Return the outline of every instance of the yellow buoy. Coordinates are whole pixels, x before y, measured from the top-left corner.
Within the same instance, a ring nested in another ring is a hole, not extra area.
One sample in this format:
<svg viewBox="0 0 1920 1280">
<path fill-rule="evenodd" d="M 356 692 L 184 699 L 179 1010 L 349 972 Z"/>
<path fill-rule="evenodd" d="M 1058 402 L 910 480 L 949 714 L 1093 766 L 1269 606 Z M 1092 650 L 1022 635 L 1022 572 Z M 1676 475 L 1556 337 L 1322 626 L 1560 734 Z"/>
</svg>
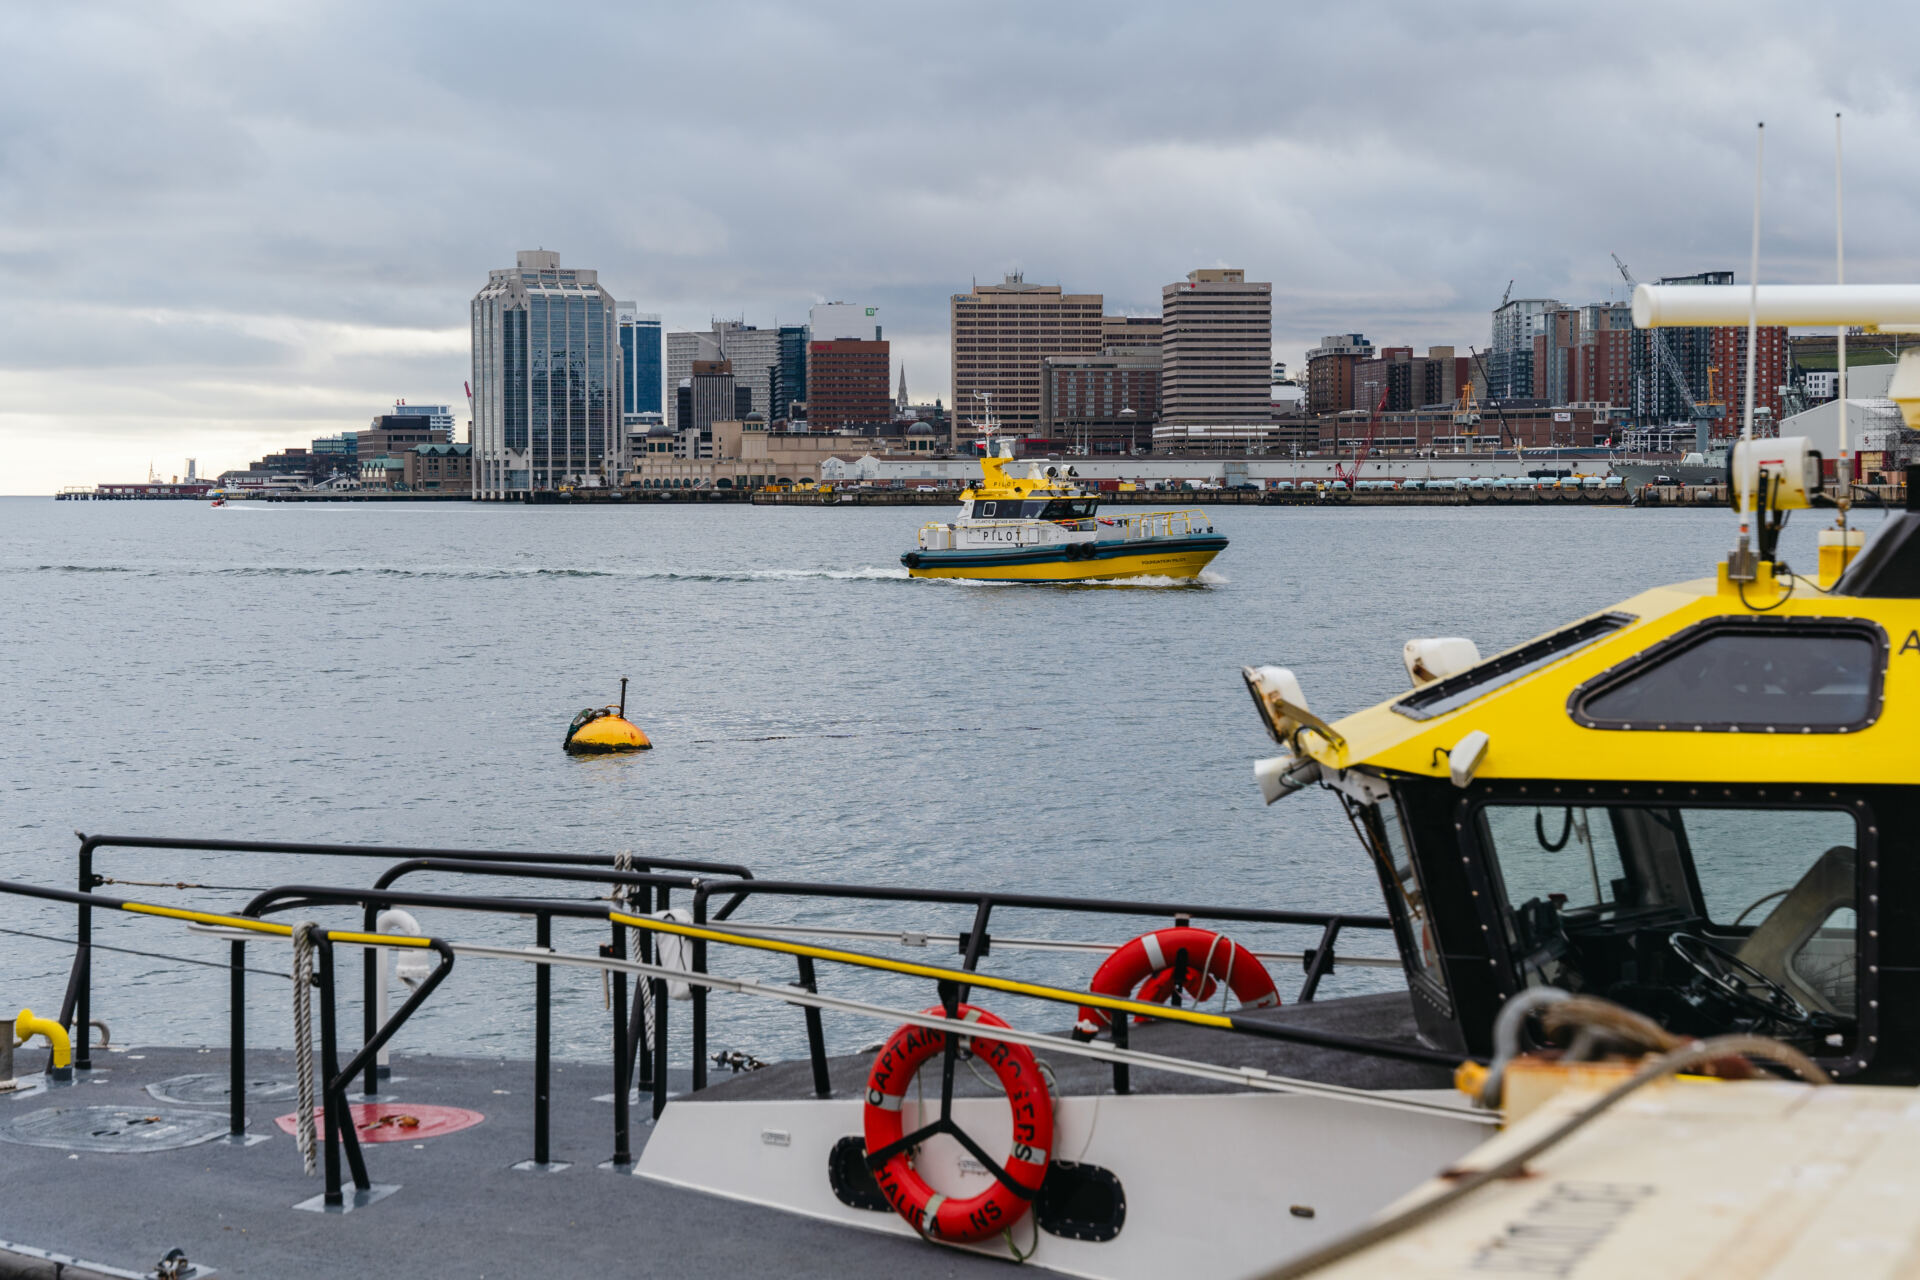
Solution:
<svg viewBox="0 0 1920 1280">
<path fill-rule="evenodd" d="M 564 743 L 565 750 L 570 754 L 591 754 L 636 751 L 650 749 L 652 745 L 647 735 L 627 720 L 624 714 L 628 679 L 623 677 L 620 703 L 616 706 L 584 709 L 575 716 L 569 727 Z"/>
</svg>

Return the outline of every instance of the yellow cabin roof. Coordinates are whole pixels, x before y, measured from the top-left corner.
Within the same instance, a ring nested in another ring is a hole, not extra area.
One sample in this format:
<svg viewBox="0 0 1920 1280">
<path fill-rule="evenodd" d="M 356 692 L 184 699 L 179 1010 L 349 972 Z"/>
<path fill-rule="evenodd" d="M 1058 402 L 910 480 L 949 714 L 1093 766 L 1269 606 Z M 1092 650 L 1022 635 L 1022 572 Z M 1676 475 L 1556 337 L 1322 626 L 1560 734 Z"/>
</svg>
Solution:
<svg viewBox="0 0 1920 1280">
<path fill-rule="evenodd" d="M 1331 727 L 1346 740 L 1342 751 L 1310 730 L 1301 735 L 1301 747 L 1324 765 L 1388 774 L 1447 777 L 1447 751 L 1473 730 L 1485 731 L 1491 739 L 1476 779 L 1565 779 L 1574 781 L 1903 784 L 1920 783 L 1920 765 L 1911 748 L 1920 737 L 1920 599 L 1869 598 L 1821 594 L 1803 579 L 1787 602 L 1761 612 L 1744 603 L 1722 568 L 1719 577 L 1650 589 L 1603 612 L 1486 660 L 1458 675 L 1340 719 Z M 1582 686 L 1700 623 L 1717 617 L 1816 627 L 1823 618 L 1871 623 L 1884 634 L 1879 707 L 1865 727 L 1811 732 L 1793 727 L 1733 729 L 1685 724 L 1597 727 L 1577 721 L 1570 700 Z M 1540 641 L 1584 628 L 1599 635 L 1500 684 L 1502 667 L 1512 668 Z M 1771 605 L 1781 593 L 1765 563 L 1759 580 L 1745 589 L 1752 605 Z M 1450 682 L 1455 686 L 1448 697 L 1427 696 L 1425 712 L 1406 703 Z"/>
<path fill-rule="evenodd" d="M 982 457 L 980 461 L 983 471 L 982 481 L 961 493 L 961 500 L 982 499 L 1017 499 L 1029 497 L 1086 497 L 1082 490 L 1057 476 L 1047 477 L 1043 464 L 1030 460 L 1022 464 L 1039 474 L 1029 475 L 1009 475 L 1006 468 L 1016 460 L 1002 457 Z"/>
</svg>

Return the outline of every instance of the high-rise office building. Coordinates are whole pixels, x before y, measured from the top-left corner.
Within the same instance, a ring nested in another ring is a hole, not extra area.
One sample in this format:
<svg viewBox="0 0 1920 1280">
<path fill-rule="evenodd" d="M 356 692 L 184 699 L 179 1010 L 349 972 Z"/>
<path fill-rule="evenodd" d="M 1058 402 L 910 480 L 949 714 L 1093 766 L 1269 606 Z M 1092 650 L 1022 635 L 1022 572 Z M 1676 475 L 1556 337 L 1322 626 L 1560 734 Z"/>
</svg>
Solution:
<svg viewBox="0 0 1920 1280">
<path fill-rule="evenodd" d="M 685 426 L 706 432 L 714 421 L 739 417 L 741 408 L 740 388 L 728 361 L 702 361 L 694 363 L 688 383 L 691 416 Z"/>
<path fill-rule="evenodd" d="M 774 328 L 760 328 L 733 321 L 719 321 L 714 326 L 723 357 L 731 365 L 736 386 L 747 389 L 751 395 L 751 411 L 772 417 L 773 387 L 778 375 L 781 351 L 779 330 Z"/>
<path fill-rule="evenodd" d="M 815 430 L 836 430 L 843 427 L 885 424 L 893 415 L 889 392 L 890 347 L 886 341 L 862 341 L 854 338 L 812 342 L 810 349 L 810 376 L 809 425 Z"/>
<path fill-rule="evenodd" d="M 615 298 L 598 283 L 595 270 L 561 268 L 558 252 L 519 251 L 515 267 L 493 270 L 471 306 L 474 474 L 474 496 L 485 499 L 508 499 L 555 491 L 563 484 L 614 484 L 625 465 L 626 449 L 620 402 L 621 363 Z"/>
<path fill-rule="evenodd" d="M 736 321 L 716 320 L 709 331 L 677 331 L 666 334 L 666 373 L 668 385 L 676 388 L 690 375 L 694 362 L 728 361 L 736 385 L 750 389 L 753 411 L 775 417 L 770 411 L 774 397 L 774 383 L 780 376 L 782 341 L 779 329 L 762 329 Z M 673 424 L 676 432 L 686 425 L 676 420 Z"/>
<path fill-rule="evenodd" d="M 809 326 L 813 341 L 830 341 L 844 339 L 867 341 L 882 341 L 884 337 L 879 307 L 838 301 L 813 305 L 809 312 Z"/>
<path fill-rule="evenodd" d="M 809 395 L 808 347 L 811 340 L 811 331 L 808 325 L 779 326 L 779 359 L 769 421 L 803 419 L 805 411 L 796 411 L 796 404 L 804 405 Z"/>
<path fill-rule="evenodd" d="M 1163 287 L 1161 338 L 1161 420 L 1173 424 L 1236 423 L 1266 422 L 1271 415 L 1269 378 L 1272 360 L 1271 283 L 1248 282 L 1240 269 L 1203 269 L 1190 272 L 1186 280 Z"/>
<path fill-rule="evenodd" d="M 952 295 L 950 308 L 953 409 L 957 437 L 978 435 L 987 413 L 983 395 L 991 397 L 991 412 L 1003 430 L 1022 434 L 1037 429 L 1042 419 L 1043 360 L 1049 356 L 1097 356 L 1101 350 L 1103 297 L 1099 294 L 1065 294 L 1059 285 L 1028 284 L 1017 271 L 998 285 L 975 285 L 970 293 Z"/>
<path fill-rule="evenodd" d="M 666 334 L 666 379 L 668 388 L 676 392 L 676 400 L 669 410 L 669 425 L 677 434 L 686 424 L 681 420 L 676 391 L 686 385 L 695 362 L 713 363 L 723 359 L 717 335 L 710 331 L 674 331 Z"/>
<path fill-rule="evenodd" d="M 664 357 L 662 322 L 659 314 L 640 312 L 634 302 L 617 303 L 619 339 L 622 360 L 621 407 L 624 424 L 632 424 L 640 414 L 658 414 L 662 412 Z"/>
</svg>

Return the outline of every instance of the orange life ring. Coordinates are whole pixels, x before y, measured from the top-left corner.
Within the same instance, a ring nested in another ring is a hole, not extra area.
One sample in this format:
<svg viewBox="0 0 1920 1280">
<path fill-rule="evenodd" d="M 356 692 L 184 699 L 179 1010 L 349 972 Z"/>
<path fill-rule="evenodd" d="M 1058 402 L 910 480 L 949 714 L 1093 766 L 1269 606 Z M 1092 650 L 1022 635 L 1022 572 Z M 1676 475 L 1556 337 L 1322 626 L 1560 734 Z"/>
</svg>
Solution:
<svg viewBox="0 0 1920 1280">
<path fill-rule="evenodd" d="M 908 1025 L 895 1032 L 878 1054 L 868 1078 L 863 1123 L 866 1152 L 880 1153 L 897 1146 L 873 1171 L 876 1184 L 893 1208 L 922 1234 L 933 1239 L 964 1243 L 983 1240 L 1017 1223 L 1028 1212 L 1047 1172 L 1053 1139 L 1054 1118 L 1050 1095 L 1031 1051 L 1026 1046 L 972 1037 L 961 1043 L 992 1068 L 1006 1092 L 1013 1118 L 1013 1148 L 997 1172 L 989 1156 L 955 1125 L 947 1113 L 909 1136 L 903 1133 L 902 1108 L 906 1093 L 920 1066 L 946 1049 L 945 1031 Z M 996 1175 L 991 1187 L 968 1199 L 955 1199 L 932 1189 L 914 1168 L 904 1138 L 914 1144 L 938 1131 L 952 1135 Z M 959 1017 L 984 1027 L 1009 1027 L 990 1012 L 961 1003 Z M 937 1006 L 925 1012 L 941 1016 L 945 1011 Z"/>
<path fill-rule="evenodd" d="M 1245 1009 L 1280 1005 L 1280 997 L 1270 974 L 1253 954 L 1223 935 L 1207 930 L 1183 926 L 1164 929 L 1133 939 L 1112 953 L 1100 966 L 1088 987 L 1092 993 L 1161 1003 L 1171 995 L 1176 965 L 1185 951 L 1183 988 L 1196 1002 L 1210 997 L 1223 979 Z M 1080 1010 L 1073 1037 L 1084 1042 L 1112 1024 L 1106 1010 L 1083 1006 Z"/>
</svg>

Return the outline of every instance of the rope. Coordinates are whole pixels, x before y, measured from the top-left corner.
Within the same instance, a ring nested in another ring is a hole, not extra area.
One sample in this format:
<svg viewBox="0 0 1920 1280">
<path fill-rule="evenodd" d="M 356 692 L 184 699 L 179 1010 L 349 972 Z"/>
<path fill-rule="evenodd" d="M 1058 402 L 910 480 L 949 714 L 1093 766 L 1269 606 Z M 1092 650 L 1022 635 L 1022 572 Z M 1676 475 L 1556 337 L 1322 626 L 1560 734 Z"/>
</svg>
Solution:
<svg viewBox="0 0 1920 1280">
<path fill-rule="evenodd" d="M 643 1017 L 643 1035 L 646 1046 L 653 1046 L 655 1029 L 655 1008 L 653 1000 L 653 983 L 644 977 L 635 984 L 635 999 L 639 1003 Z M 649 914 L 647 902 L 636 905 L 635 895 L 646 893 L 646 886 L 630 885 L 615 885 L 613 896 L 624 899 L 628 912 L 637 915 Z M 627 926 L 627 952 L 630 957 L 637 960 L 640 956 L 641 929 Z M 627 873 L 633 869 L 633 856 L 631 850 L 623 850 L 614 855 L 614 870 Z M 655 1070 L 664 1069 L 657 1064 Z"/>
<path fill-rule="evenodd" d="M 295 1135 L 306 1176 L 313 1176 L 317 1170 L 314 1113 L 314 1073 L 311 1008 L 311 988 L 313 977 L 313 946 L 308 932 L 316 927 L 312 921 L 300 921 L 293 926 L 292 937 L 294 956 L 294 1033 L 299 1096 Z"/>
<path fill-rule="evenodd" d="M 213 961 L 108 945 L 96 941 L 89 944 L 91 950 L 114 952 L 152 959 L 166 960 L 171 962 L 230 970 L 231 966 L 228 962 Z M 78 945 L 75 939 L 46 935 L 20 930 L 0 928 L 1 933 L 67 945 Z M 286 979 L 292 975 L 279 971 L 243 967 L 244 972 Z"/>
</svg>

